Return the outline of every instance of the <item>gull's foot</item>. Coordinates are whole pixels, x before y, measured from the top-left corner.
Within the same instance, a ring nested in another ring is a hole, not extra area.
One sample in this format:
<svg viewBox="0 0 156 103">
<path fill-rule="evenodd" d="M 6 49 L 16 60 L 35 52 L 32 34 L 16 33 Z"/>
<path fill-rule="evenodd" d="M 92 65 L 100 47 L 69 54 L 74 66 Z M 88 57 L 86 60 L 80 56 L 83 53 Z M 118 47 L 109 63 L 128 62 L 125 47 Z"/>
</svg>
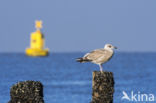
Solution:
<svg viewBox="0 0 156 103">
<path fill-rule="evenodd" d="M 103 73 L 107 71 L 103 70 L 101 71 L 100 69 L 100 73 Z"/>
</svg>

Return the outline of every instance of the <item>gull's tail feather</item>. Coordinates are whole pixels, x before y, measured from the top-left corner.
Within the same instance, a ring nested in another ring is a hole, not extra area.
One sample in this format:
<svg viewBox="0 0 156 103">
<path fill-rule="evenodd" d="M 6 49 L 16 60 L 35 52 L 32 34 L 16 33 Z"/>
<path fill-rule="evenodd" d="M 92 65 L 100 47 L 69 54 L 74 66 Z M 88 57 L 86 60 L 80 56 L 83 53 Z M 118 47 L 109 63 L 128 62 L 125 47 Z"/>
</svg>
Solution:
<svg viewBox="0 0 156 103">
<path fill-rule="evenodd" d="M 77 58 L 76 61 L 82 63 L 87 62 L 91 61 L 85 58 Z"/>
</svg>

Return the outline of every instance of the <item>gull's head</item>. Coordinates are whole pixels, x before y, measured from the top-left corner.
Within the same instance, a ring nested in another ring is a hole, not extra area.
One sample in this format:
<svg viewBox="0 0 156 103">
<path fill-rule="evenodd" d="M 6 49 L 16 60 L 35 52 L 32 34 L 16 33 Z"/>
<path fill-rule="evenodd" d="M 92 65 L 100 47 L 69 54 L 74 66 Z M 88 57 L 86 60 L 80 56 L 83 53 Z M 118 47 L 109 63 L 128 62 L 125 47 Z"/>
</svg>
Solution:
<svg viewBox="0 0 156 103">
<path fill-rule="evenodd" d="M 104 47 L 104 49 L 110 50 L 117 49 L 117 47 L 110 44 L 106 44 Z"/>
</svg>

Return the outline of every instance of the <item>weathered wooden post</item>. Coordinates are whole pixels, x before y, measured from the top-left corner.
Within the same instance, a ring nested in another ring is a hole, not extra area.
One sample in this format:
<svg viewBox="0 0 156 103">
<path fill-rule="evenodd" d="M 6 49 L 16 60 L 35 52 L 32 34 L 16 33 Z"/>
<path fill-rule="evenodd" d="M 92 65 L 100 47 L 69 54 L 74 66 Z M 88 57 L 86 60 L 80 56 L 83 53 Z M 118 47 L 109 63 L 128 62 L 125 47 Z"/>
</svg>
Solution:
<svg viewBox="0 0 156 103">
<path fill-rule="evenodd" d="M 43 85 L 38 81 L 26 81 L 22 82 L 19 82 L 11 87 L 10 93 L 11 99 L 8 103 L 44 103 L 43 96 Z"/>
<path fill-rule="evenodd" d="M 113 103 L 113 99 L 114 87 L 114 82 L 113 73 L 111 72 L 106 72 L 94 71 L 93 74 L 92 89 L 92 99 L 91 103 Z"/>
</svg>

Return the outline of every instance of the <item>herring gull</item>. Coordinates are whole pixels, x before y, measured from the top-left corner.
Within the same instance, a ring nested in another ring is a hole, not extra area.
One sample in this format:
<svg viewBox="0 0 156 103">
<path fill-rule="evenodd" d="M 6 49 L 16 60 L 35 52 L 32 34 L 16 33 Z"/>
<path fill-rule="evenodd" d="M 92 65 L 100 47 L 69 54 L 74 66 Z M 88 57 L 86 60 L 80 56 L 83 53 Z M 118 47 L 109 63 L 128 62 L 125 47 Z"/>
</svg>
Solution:
<svg viewBox="0 0 156 103">
<path fill-rule="evenodd" d="M 114 53 L 113 49 L 117 49 L 118 48 L 110 44 L 106 44 L 104 47 L 104 48 L 94 50 L 89 53 L 85 54 L 84 57 L 75 59 L 78 60 L 76 61 L 82 63 L 87 62 L 91 62 L 96 64 L 99 65 L 101 73 L 103 70 L 102 64 L 103 64 L 111 59 Z"/>
</svg>

